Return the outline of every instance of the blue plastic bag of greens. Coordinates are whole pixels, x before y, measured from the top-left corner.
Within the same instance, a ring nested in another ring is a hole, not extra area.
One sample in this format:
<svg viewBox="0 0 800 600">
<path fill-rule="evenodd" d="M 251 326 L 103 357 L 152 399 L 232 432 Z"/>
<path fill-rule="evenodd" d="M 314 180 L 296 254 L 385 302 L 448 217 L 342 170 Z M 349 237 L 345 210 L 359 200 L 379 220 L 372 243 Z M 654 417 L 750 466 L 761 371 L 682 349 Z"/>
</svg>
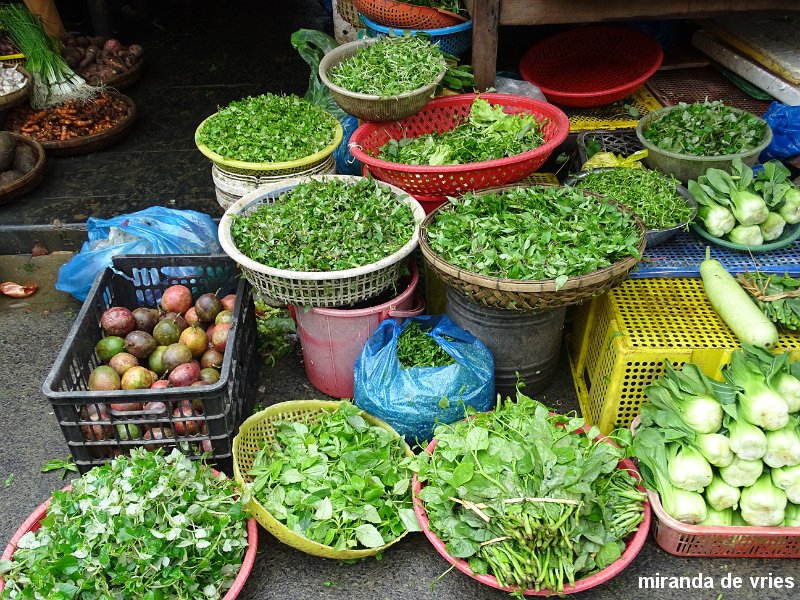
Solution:
<svg viewBox="0 0 800 600">
<path fill-rule="evenodd" d="M 179 210 L 160 207 L 151 207 L 135 213 L 122 215 L 109 219 L 88 218 L 88 240 L 74 257 L 60 268 L 56 288 L 70 294 L 81 301 L 85 299 L 98 273 L 112 265 L 112 257 L 125 254 L 218 254 L 223 252 L 218 240 L 218 227 L 209 215 L 189 210 Z"/>
<path fill-rule="evenodd" d="M 773 137 L 769 145 L 760 155 L 761 163 L 774 159 L 785 159 L 800 155 L 800 106 L 789 106 L 776 101 L 771 103 L 763 117 L 772 130 Z"/>
<path fill-rule="evenodd" d="M 458 326 L 445 315 L 411 317 L 400 324 L 393 320 L 384 320 L 367 341 L 355 364 L 354 385 L 354 402 L 362 409 L 384 420 L 411 443 L 431 440 L 436 423 L 451 423 L 464 417 L 466 405 L 480 412 L 492 410 L 496 403 L 494 388 L 494 363 L 492 355 L 485 345 L 471 334 Z M 441 364 L 452 360 L 447 366 L 418 366 L 404 367 L 400 360 Z M 408 328 L 415 334 L 403 340 L 399 339 Z M 420 332 L 427 332 L 425 343 L 410 340 L 421 340 Z"/>
</svg>

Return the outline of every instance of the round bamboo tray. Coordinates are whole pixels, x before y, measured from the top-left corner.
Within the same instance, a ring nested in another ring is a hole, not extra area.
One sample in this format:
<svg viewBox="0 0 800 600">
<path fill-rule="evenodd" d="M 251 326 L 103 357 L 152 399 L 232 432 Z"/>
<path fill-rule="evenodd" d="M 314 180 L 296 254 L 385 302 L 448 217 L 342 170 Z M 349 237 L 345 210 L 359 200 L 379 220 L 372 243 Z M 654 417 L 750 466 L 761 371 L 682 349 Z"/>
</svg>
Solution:
<svg viewBox="0 0 800 600">
<path fill-rule="evenodd" d="M 137 83 L 141 79 L 143 68 L 143 60 L 141 57 L 128 71 L 111 77 L 106 80 L 98 80 L 97 85 L 103 85 L 106 87 L 119 92 L 128 89 Z M 87 80 L 90 84 L 93 82 Z"/>
<path fill-rule="evenodd" d="M 420 235 L 420 246 L 424 257 L 431 268 L 445 283 L 467 296 L 473 301 L 489 307 L 521 311 L 540 310 L 578 304 L 590 298 L 604 293 L 624 280 L 640 259 L 629 255 L 608 267 L 580 276 L 570 276 L 564 285 L 557 289 L 555 280 L 519 280 L 491 277 L 471 272 L 455 266 L 439 257 L 428 244 L 428 229 L 440 213 L 455 209 L 453 204 L 447 202 L 429 214 L 421 226 Z M 642 257 L 646 243 L 646 228 L 641 219 L 626 206 L 607 200 L 634 218 L 641 235 L 637 250 Z M 511 185 L 484 190 L 475 194 L 482 195 L 513 189 L 520 185 Z M 590 192 L 583 192 L 589 195 L 598 196 Z"/>
<path fill-rule="evenodd" d="M 17 143 L 21 142 L 27 144 L 35 150 L 37 157 L 37 161 L 33 169 L 19 180 L 8 186 L 0 188 L 0 205 L 15 199 L 27 193 L 40 184 L 44 177 L 45 158 L 45 154 L 44 150 L 40 144 L 34 140 L 25 136 L 16 133 L 6 132 L 14 137 Z"/>
<path fill-rule="evenodd" d="M 31 91 L 33 84 L 33 77 L 20 65 L 16 65 L 16 69 L 25 75 L 27 80 L 24 86 L 18 90 L 5 95 L 0 96 L 0 110 L 7 110 L 25 102 Z"/>
<path fill-rule="evenodd" d="M 108 130 L 95 134 L 78 138 L 61 141 L 39 141 L 46 154 L 50 156 L 72 156 L 92 153 L 112 145 L 128 135 L 137 117 L 137 109 L 132 99 L 120 93 L 108 90 L 106 93 L 122 100 L 128 107 L 128 116 L 118 122 Z"/>
</svg>

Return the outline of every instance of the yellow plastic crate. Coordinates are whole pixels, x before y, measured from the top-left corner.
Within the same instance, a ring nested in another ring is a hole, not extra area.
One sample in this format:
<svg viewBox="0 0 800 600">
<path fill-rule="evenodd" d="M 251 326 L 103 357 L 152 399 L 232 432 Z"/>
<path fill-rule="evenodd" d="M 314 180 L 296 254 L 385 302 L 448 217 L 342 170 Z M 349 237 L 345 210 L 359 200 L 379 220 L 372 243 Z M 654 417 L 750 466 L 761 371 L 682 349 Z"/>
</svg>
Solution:
<svg viewBox="0 0 800 600">
<path fill-rule="evenodd" d="M 712 308 L 705 295 L 701 278 L 666 278 L 662 279 L 630 279 L 608 293 L 579 307 L 571 334 L 567 338 L 569 361 L 582 413 L 589 424 L 596 425 L 606 434 L 618 427 L 627 427 L 638 414 L 640 405 L 646 400 L 645 388 L 663 374 L 665 358 L 680 367 L 689 362 L 695 363 L 708 376 L 721 379 L 720 368 L 729 362 L 731 352 L 739 346 L 739 341 Z M 790 350 L 795 359 L 800 359 L 800 336 L 796 334 L 781 334 L 777 350 Z"/>
<path fill-rule="evenodd" d="M 577 133 L 583 131 L 610 130 L 636 127 L 639 119 L 649 113 L 662 107 L 658 100 L 643 86 L 631 96 L 614 104 L 593 108 L 564 108 L 570 123 L 570 133 Z M 639 114 L 638 116 L 631 116 L 622 106 L 627 103 L 636 108 Z"/>
</svg>

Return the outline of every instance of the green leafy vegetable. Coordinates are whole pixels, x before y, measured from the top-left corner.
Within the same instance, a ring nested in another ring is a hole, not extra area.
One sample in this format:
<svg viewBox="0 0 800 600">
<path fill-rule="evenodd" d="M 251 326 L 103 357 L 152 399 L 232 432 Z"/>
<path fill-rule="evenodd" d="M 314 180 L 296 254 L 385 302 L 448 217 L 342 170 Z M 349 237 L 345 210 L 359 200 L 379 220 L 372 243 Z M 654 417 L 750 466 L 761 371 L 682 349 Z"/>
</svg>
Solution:
<svg viewBox="0 0 800 600">
<path fill-rule="evenodd" d="M 409 4 L 445 10 L 458 14 L 469 15 L 463 5 L 461 0 L 402 0 Z"/>
<path fill-rule="evenodd" d="M 410 322 L 403 330 L 398 339 L 397 356 L 402 368 L 425 367 L 440 367 L 450 365 L 456 362 L 439 344 L 429 333 L 421 328 L 418 322 Z"/>
<path fill-rule="evenodd" d="M 56 459 L 52 459 L 42 466 L 41 471 L 43 473 L 59 470 L 62 470 L 62 480 L 66 479 L 67 475 L 70 473 L 77 473 L 78 469 L 70 455 L 66 460 Z"/>
<path fill-rule="evenodd" d="M 261 300 L 256 300 L 255 303 L 258 340 L 258 353 L 268 366 L 275 366 L 276 360 L 286 355 L 292 350 L 296 336 L 296 326 L 287 309 L 271 307 Z"/>
<path fill-rule="evenodd" d="M 265 94 L 232 102 L 210 117 L 197 134 L 197 141 L 224 158 L 246 162 L 267 163 L 293 161 L 315 154 L 333 143 L 337 122 L 332 115 L 308 101 L 293 95 L 284 95 Z"/>
<path fill-rule="evenodd" d="M 418 89 L 434 82 L 445 64 L 441 53 L 437 47 L 424 37 L 407 35 L 400 37 L 389 36 L 380 38 L 375 42 L 362 47 L 353 55 L 343 60 L 329 71 L 328 75 L 331 82 L 353 92 L 382 96 L 393 96 Z"/>
<path fill-rule="evenodd" d="M 656 119 L 651 121 L 643 132 L 644 137 L 660 148 L 672 152 L 697 156 L 717 156 L 735 154 L 757 147 L 764 139 L 766 124 L 748 112 L 736 111 L 719 100 L 688 104 L 682 102 Z"/>
<path fill-rule="evenodd" d="M 651 170 L 639 169 L 616 168 L 612 170 L 600 171 L 593 171 L 584 177 L 576 180 L 573 186 L 601 194 L 626 206 L 635 212 L 643 221 L 648 229 L 663 229 L 687 222 L 691 219 L 693 211 L 676 189 L 677 179 Z"/>
<path fill-rule="evenodd" d="M 407 531 L 419 531 L 419 525 L 413 512 L 409 492 L 410 478 L 402 439 L 382 428 L 368 423 L 361 415 L 361 410 L 349 403 L 342 403 L 336 411 L 322 413 L 307 422 L 276 422 L 275 443 L 258 450 L 249 474 L 255 480 L 249 485 L 253 495 L 271 515 L 293 531 L 307 538 L 338 550 L 379 547 L 389 543 Z"/>
<path fill-rule="evenodd" d="M 627 472 L 616 468 L 625 451 L 596 438 L 599 431 L 576 432 L 585 424 L 582 419 L 550 414 L 548 408 L 517 391 L 516 401 L 500 402 L 494 412 L 480 413 L 452 425 L 439 425 L 435 432 L 437 444 L 432 454 L 423 453 L 412 464 L 424 486 L 419 494 L 428 516 L 431 529 L 443 540 L 450 555 L 467 560 L 475 574 L 493 574 L 502 585 L 562 592 L 564 586 L 608 566 L 622 555 L 627 537 L 637 529 L 642 520 L 644 493 L 636 489 L 636 480 Z"/>
<path fill-rule="evenodd" d="M 119 457 L 109 464 L 95 468 L 74 482 L 72 491 L 56 491 L 40 530 L 22 536 L 12 561 L 0 566 L 7 584 L 1 598 L 173 598 L 178 599 L 221 598 L 231 586 L 240 568 L 247 543 L 246 518 L 241 501 L 236 497 L 234 482 L 216 477 L 207 466 L 192 462 L 176 449 L 167 457 L 135 447 L 129 457 Z"/>
<path fill-rule="evenodd" d="M 435 253 L 451 264 L 472 272 L 495 277 L 519 280 L 555 280 L 560 288 L 570 277 L 586 274 L 606 267 L 628 256 L 637 256 L 641 233 L 633 217 L 610 202 L 571 188 L 546 186 L 514 189 L 480 196 L 470 193 L 453 200 L 454 209 L 440 212 L 427 231 L 428 242 Z"/>
<path fill-rule="evenodd" d="M 393 192 L 379 185 L 373 179 L 363 178 L 353 184 L 338 179 L 316 180 L 300 184 L 283 194 L 270 204 L 264 204 L 248 214 L 235 217 L 231 227 L 231 234 L 238 249 L 249 258 L 271 267 L 299 271 L 338 271 L 367 265 L 391 255 L 412 239 L 416 227 L 409 205 L 402 203 Z"/>
<path fill-rule="evenodd" d="M 475 98 L 468 117 L 454 128 L 443 132 L 427 133 L 415 138 L 392 139 L 379 149 L 378 155 L 381 159 L 398 163 L 416 165 L 433 165 L 466 164 L 503 158 L 520 154 L 534 149 L 544 144 L 544 128 L 546 120 L 539 121 L 535 115 L 523 113 L 507 114 L 500 105 L 493 106 L 481 98 Z"/>
</svg>

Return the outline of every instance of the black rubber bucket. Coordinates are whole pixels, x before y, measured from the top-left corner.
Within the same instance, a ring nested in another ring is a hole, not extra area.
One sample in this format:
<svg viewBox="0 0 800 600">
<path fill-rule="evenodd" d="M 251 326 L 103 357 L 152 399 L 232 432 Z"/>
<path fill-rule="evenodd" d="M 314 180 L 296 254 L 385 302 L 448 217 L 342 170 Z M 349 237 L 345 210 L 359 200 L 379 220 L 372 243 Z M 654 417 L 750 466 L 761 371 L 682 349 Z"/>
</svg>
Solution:
<svg viewBox="0 0 800 600">
<path fill-rule="evenodd" d="M 495 364 L 495 391 L 504 396 L 514 396 L 517 382 L 517 372 L 525 384 L 524 392 L 528 395 L 540 392 L 550 384 L 558 364 L 566 310 L 564 307 L 539 311 L 515 311 L 488 307 L 474 302 L 452 288 L 447 288 L 447 313 L 454 322 L 474 335 L 492 351 Z"/>
</svg>

